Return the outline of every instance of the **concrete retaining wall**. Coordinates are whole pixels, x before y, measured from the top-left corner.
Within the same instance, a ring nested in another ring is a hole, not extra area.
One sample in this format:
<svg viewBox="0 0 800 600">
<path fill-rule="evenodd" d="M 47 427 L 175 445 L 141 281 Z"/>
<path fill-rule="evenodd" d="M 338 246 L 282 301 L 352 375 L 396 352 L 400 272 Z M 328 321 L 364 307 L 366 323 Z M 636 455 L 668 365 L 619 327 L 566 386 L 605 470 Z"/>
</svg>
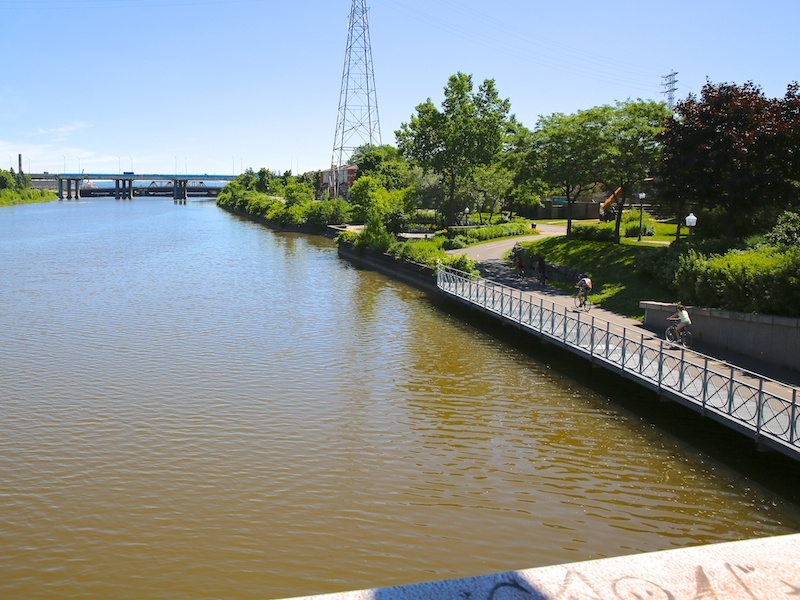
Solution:
<svg viewBox="0 0 800 600">
<path fill-rule="evenodd" d="M 786 369 L 800 371 L 800 319 L 766 315 L 743 313 L 709 308 L 687 307 L 692 320 L 691 332 L 695 341 L 740 354 Z M 676 311 L 676 304 L 650 301 L 642 301 L 639 306 L 645 309 L 644 324 L 660 332 L 668 326 L 666 319 Z"/>
</svg>

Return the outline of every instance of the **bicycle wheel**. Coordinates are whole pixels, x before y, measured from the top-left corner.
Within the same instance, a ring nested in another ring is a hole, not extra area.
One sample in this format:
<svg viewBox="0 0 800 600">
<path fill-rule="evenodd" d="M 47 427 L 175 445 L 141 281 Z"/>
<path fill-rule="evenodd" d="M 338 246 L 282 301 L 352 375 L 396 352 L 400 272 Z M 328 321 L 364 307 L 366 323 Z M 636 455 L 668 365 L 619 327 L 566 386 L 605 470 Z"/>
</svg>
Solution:
<svg viewBox="0 0 800 600">
<path fill-rule="evenodd" d="M 691 348 L 692 344 L 692 336 L 691 332 L 685 330 L 681 332 L 681 339 L 683 346 L 687 348 Z"/>
<path fill-rule="evenodd" d="M 583 310 L 587 311 L 587 312 L 591 310 L 593 306 L 593 304 L 589 297 L 587 296 L 584 301 L 583 306 Z"/>
<path fill-rule="evenodd" d="M 677 338 L 675 327 L 674 325 L 667 327 L 665 334 L 665 339 L 668 341 L 673 343 L 676 342 Z"/>
<path fill-rule="evenodd" d="M 580 295 L 576 295 L 574 298 L 575 305 L 578 309 L 582 308 L 582 300 Z"/>
</svg>

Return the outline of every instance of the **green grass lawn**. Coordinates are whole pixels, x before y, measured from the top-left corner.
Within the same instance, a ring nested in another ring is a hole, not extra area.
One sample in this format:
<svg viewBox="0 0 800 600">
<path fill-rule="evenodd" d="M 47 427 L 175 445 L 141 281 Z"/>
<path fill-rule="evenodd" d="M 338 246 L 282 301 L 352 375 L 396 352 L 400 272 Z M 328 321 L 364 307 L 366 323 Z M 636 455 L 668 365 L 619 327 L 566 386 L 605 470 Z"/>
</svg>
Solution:
<svg viewBox="0 0 800 600">
<path fill-rule="evenodd" d="M 657 221 L 654 223 L 655 231 L 655 235 L 651 236 L 644 236 L 640 243 L 636 237 L 630 238 L 624 237 L 624 229 L 623 227 L 621 242 L 627 244 L 657 244 L 661 245 L 672 242 L 676 239 L 677 225 L 673 220 L 670 221 Z M 590 219 L 578 220 L 574 219 L 572 222 L 573 226 L 577 225 L 582 226 L 609 226 L 613 227 L 613 223 L 602 223 L 597 219 Z M 567 225 L 566 219 L 556 219 L 554 220 L 540 220 L 541 223 L 546 224 L 565 226 Z M 681 235 L 684 237 L 689 234 L 684 226 L 681 231 Z"/>
<path fill-rule="evenodd" d="M 649 253 L 659 252 L 664 247 L 638 242 L 618 244 L 608 242 L 573 240 L 559 236 L 522 243 L 531 252 L 544 255 L 547 262 L 570 267 L 588 273 L 593 282 L 592 300 L 606 309 L 642 321 L 645 311 L 639 307 L 639 302 L 644 300 L 675 302 L 673 293 L 636 274 L 635 265 L 639 256 L 641 260 L 646 260 Z M 569 292 L 574 292 L 574 283 L 552 282 L 554 286 Z"/>
</svg>

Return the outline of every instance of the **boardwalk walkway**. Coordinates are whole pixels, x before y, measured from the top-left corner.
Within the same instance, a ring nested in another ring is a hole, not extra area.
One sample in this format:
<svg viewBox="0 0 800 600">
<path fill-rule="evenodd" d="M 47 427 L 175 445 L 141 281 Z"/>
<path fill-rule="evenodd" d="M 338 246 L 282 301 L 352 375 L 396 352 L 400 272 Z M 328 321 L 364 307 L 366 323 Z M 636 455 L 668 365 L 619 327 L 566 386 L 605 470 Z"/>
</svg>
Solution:
<svg viewBox="0 0 800 600">
<path fill-rule="evenodd" d="M 590 312 L 576 311 L 573 297 L 553 288 L 539 286 L 531 280 L 510 282 L 511 269 L 499 258 L 508 251 L 508 241 L 471 247 L 470 255 L 478 260 L 482 278 L 473 278 L 455 270 L 443 267 L 438 270 L 437 285 L 444 292 L 462 302 L 506 321 L 545 341 L 586 358 L 595 365 L 617 372 L 666 398 L 681 403 L 750 437 L 763 446 L 777 450 L 800 461 L 800 389 L 791 384 L 764 376 L 723 359 L 670 344 L 642 326 L 639 322 L 596 307 Z"/>
</svg>

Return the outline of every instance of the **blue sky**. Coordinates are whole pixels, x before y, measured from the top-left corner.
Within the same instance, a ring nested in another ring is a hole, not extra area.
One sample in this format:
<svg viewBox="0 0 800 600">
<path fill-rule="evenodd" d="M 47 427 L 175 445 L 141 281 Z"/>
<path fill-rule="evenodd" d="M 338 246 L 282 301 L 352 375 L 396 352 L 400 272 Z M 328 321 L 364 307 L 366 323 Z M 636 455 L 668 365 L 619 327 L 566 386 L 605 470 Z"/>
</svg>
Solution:
<svg viewBox="0 0 800 600">
<path fill-rule="evenodd" d="M 4 59 L 0 84 L 0 167 L 16 169 L 21 152 L 25 171 L 177 173 L 238 173 L 247 168 L 300 172 L 327 168 L 331 163 L 351 0 L 0 0 L 0 47 Z M 367 0 L 382 142 L 395 144 L 395 132 L 428 97 L 439 106 L 448 77 L 459 71 L 473 75 L 476 85 L 491 77 L 523 125 L 533 128 L 540 115 L 578 110 L 631 98 L 665 100 L 662 76 L 677 70 L 677 100 L 699 92 L 704 82 L 756 82 L 769 97 L 784 96 L 787 84 L 800 78 L 799 0 L 676 0 L 656 3 L 643 0 L 492 0 Z"/>
</svg>

